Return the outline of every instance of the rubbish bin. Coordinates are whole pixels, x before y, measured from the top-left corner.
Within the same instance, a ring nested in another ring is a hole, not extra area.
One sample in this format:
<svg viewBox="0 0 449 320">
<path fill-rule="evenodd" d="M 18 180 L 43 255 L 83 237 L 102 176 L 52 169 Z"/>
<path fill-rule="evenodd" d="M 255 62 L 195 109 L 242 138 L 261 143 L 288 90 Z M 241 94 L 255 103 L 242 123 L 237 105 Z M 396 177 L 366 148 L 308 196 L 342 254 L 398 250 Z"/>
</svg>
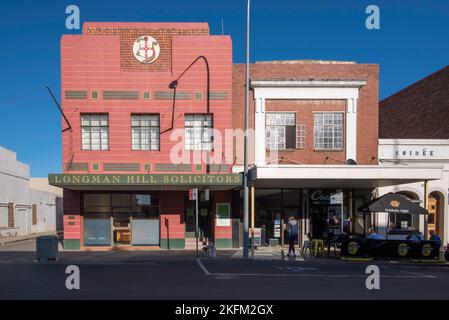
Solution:
<svg viewBox="0 0 449 320">
<path fill-rule="evenodd" d="M 48 261 L 55 261 L 57 257 L 58 247 L 58 237 L 56 236 L 41 236 L 36 238 L 36 260 L 43 262 Z"/>
</svg>

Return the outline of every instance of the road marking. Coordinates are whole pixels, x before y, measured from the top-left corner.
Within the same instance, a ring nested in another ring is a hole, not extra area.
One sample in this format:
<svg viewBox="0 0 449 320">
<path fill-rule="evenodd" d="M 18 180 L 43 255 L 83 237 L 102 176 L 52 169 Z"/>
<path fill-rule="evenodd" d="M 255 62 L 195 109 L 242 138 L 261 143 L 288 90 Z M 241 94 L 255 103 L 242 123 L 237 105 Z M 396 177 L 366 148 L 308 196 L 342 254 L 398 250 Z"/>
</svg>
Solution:
<svg viewBox="0 0 449 320">
<path fill-rule="evenodd" d="M 316 277 L 339 278 L 366 278 L 366 275 L 334 274 L 314 274 L 282 273 L 284 274 L 275 273 L 269 274 L 271 273 L 211 273 L 204 265 L 198 257 L 196 260 L 199 266 L 205 274 L 206 276 L 219 277 L 234 277 L 238 276 L 263 277 Z M 408 275 L 381 275 L 380 278 L 398 278 L 411 279 L 434 278 L 438 278 L 435 276 L 422 274 L 404 271 L 399 271 L 410 274 Z"/>
<path fill-rule="evenodd" d="M 196 260 L 199 266 L 207 276 L 211 275 L 209 271 L 207 269 L 202 263 L 198 257 Z"/>
<path fill-rule="evenodd" d="M 437 278 L 436 276 L 420 273 L 408 271 L 402 270 L 398 270 L 394 268 L 386 266 L 384 268 L 392 271 L 399 272 L 424 278 Z"/>
<path fill-rule="evenodd" d="M 408 271 L 398 270 L 399 271 L 403 273 L 404 273 L 417 276 L 425 278 L 436 278 L 436 276 L 423 274 L 421 273 L 412 272 Z"/>
<path fill-rule="evenodd" d="M 349 275 L 341 274 L 343 275 L 329 274 L 282 274 L 274 273 L 276 274 L 253 273 L 209 273 L 208 276 L 230 277 L 233 276 L 248 276 L 271 277 L 316 277 L 339 278 L 366 278 L 366 275 Z M 386 276 L 379 276 L 382 278 L 404 278 L 408 279 L 437 278 L 432 276 L 422 276 L 412 275 L 408 276 L 404 275 L 405 276 L 399 276 L 388 275 Z"/>
</svg>

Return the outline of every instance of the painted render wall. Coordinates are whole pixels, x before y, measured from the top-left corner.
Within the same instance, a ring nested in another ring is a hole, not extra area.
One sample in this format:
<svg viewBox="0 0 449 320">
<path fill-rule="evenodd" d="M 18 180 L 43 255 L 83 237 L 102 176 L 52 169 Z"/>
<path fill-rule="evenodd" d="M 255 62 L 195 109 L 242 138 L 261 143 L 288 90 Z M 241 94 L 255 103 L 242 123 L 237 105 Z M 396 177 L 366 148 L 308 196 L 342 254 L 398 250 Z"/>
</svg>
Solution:
<svg viewBox="0 0 449 320">
<path fill-rule="evenodd" d="M 17 161 L 16 153 L 0 146 L 0 238 L 7 237 L 21 236 L 44 232 L 55 232 L 62 224 L 57 222 L 62 218 L 62 191 L 58 188 L 48 186 L 48 179 L 35 179 L 30 178 L 28 165 Z M 8 227 L 8 203 L 14 203 L 14 227 Z M 37 224 L 32 225 L 32 205 L 37 204 Z"/>
</svg>

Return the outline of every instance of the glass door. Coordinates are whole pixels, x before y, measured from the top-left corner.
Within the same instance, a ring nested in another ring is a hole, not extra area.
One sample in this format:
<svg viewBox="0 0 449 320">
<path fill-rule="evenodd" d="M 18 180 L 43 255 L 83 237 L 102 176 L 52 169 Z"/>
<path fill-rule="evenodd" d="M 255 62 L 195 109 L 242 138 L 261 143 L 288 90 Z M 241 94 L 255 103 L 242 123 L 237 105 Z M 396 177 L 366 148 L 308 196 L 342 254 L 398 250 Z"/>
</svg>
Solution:
<svg viewBox="0 0 449 320">
<path fill-rule="evenodd" d="M 123 208 L 113 208 L 112 218 L 113 232 L 113 240 L 115 245 L 131 245 L 131 217 L 129 209 Z"/>
</svg>

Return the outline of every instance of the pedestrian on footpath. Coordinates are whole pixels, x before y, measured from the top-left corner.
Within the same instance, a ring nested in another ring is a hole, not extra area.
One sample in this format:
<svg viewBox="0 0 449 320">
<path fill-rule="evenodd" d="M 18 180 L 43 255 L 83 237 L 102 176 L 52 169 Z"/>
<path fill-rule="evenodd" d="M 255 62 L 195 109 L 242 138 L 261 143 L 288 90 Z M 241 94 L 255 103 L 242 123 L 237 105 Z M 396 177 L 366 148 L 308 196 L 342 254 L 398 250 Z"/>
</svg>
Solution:
<svg viewBox="0 0 449 320">
<path fill-rule="evenodd" d="M 298 223 L 294 216 L 290 216 L 287 226 L 287 235 L 289 244 L 289 248 L 287 256 L 289 257 L 293 256 L 293 258 L 296 258 L 294 243 L 298 236 Z"/>
</svg>

